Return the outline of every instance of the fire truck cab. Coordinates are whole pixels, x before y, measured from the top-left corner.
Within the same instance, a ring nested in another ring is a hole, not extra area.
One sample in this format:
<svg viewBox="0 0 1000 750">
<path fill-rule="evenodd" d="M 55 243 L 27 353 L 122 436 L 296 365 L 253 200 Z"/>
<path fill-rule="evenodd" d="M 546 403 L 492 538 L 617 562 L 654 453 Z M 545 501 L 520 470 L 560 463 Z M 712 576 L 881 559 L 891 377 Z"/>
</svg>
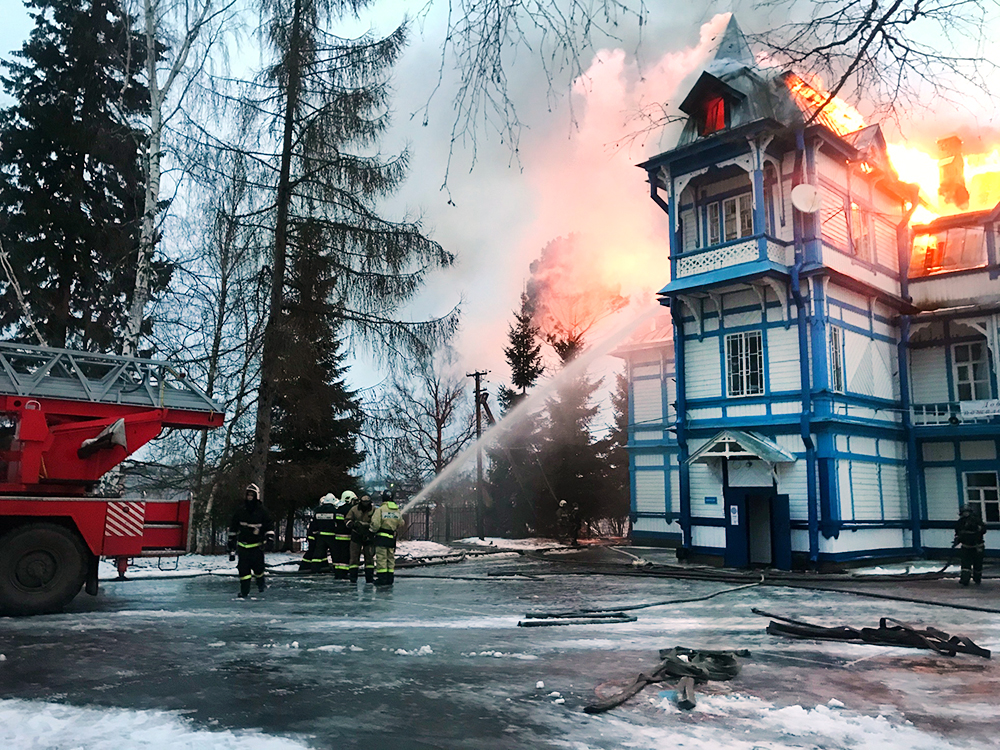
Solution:
<svg viewBox="0 0 1000 750">
<path fill-rule="evenodd" d="M 166 362 L 0 342 L 0 615 L 28 615 L 59 611 L 85 587 L 88 594 L 96 594 L 99 557 L 114 558 L 122 572 L 131 557 L 181 555 L 187 550 L 190 501 L 146 498 L 102 497 L 93 495 L 102 476 L 166 429 L 210 429 L 222 425 L 225 410 L 189 382 L 185 376 Z"/>
</svg>

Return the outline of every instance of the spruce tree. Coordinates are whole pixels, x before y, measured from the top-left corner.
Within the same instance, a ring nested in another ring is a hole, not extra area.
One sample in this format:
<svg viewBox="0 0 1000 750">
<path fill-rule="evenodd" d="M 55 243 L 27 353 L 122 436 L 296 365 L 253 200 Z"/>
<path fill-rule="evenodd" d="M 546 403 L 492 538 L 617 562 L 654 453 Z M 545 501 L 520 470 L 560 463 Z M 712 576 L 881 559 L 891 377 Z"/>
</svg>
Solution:
<svg viewBox="0 0 1000 750">
<path fill-rule="evenodd" d="M 593 403 L 594 394 L 600 386 L 601 380 L 592 380 L 585 373 L 571 378 L 564 379 L 547 402 L 548 423 L 545 428 L 545 441 L 543 449 L 543 463 L 551 493 L 542 494 L 536 511 L 540 528 L 555 531 L 556 511 L 560 500 L 579 505 L 581 518 L 588 520 L 600 517 L 603 484 L 599 481 L 603 468 L 590 433 L 590 426 L 600 407 Z M 565 368 L 584 348 L 583 339 L 576 337 L 571 339 L 550 340 Z"/>
<path fill-rule="evenodd" d="M 291 228 L 308 220 L 318 234 L 317 241 L 332 261 L 334 273 L 330 296 L 353 342 L 373 344 L 377 354 L 389 356 L 411 353 L 423 359 L 450 337 L 457 324 L 457 310 L 441 319 L 422 322 L 402 322 L 396 315 L 419 290 L 428 271 L 452 264 L 453 256 L 423 234 L 418 221 L 391 222 L 377 213 L 378 202 L 394 191 L 405 177 L 408 160 L 406 153 L 388 159 L 379 152 L 379 139 L 388 126 L 388 71 L 404 49 L 406 37 L 405 25 L 384 38 L 339 39 L 325 29 L 332 20 L 356 11 L 367 3 L 336 0 L 258 0 L 274 64 L 249 92 L 246 110 L 255 117 L 262 140 L 254 157 L 261 165 L 275 165 L 275 171 L 262 177 L 270 192 L 267 203 L 274 207 L 266 219 L 273 229 L 270 298 L 262 350 L 252 468 L 253 477 L 263 478 L 268 460 L 272 414 L 277 394 L 282 309 L 286 298 L 287 262 L 295 238 Z"/>
<path fill-rule="evenodd" d="M 535 528 L 534 509 L 537 495 L 544 487 L 538 457 L 540 442 L 538 416 L 531 414 L 520 414 L 518 422 L 502 428 L 496 442 L 489 448 L 490 466 L 488 477 L 491 495 L 494 501 L 493 524 L 499 531 L 521 535 Z M 504 348 L 504 353 L 511 370 L 512 389 L 502 385 L 498 394 L 498 400 L 505 414 L 527 396 L 527 389 L 534 386 L 544 371 L 541 354 L 540 330 L 533 322 L 533 310 L 528 296 L 522 293 L 520 310 L 514 311 L 514 323 L 509 326 L 508 335 L 509 346 Z"/>
<path fill-rule="evenodd" d="M 142 81 L 145 45 L 131 30 L 132 20 L 116 0 L 32 0 L 27 4 L 36 24 L 30 36 L 13 60 L 3 61 L 2 85 L 16 103 L 0 112 L 0 236 L 29 311 L 47 345 L 108 351 L 120 348 L 119 331 L 132 292 L 143 201 L 143 178 L 138 144 L 149 101 Z M 4 335 L 26 338 L 30 331 L 26 311 L 17 299 L 11 278 L 0 274 L 0 328 Z M 155 267 L 152 291 L 163 290 L 169 278 L 169 267 Z"/>
<path fill-rule="evenodd" d="M 533 323 L 533 313 L 527 293 L 521 295 L 521 309 L 514 313 L 515 324 L 509 326 L 508 339 L 510 345 L 504 348 L 504 353 L 511 369 L 511 382 L 515 389 L 519 389 L 522 396 L 526 393 L 526 389 L 533 386 L 544 372 L 541 354 L 540 328 Z"/>
<path fill-rule="evenodd" d="M 296 249 L 290 256 L 288 293 L 280 324 L 281 333 L 278 358 L 271 454 L 267 473 L 268 505 L 272 512 L 285 519 L 289 530 L 297 510 L 314 506 L 322 495 L 331 492 L 337 495 L 358 483 L 351 473 L 365 458 L 356 445 L 362 422 L 360 403 L 344 382 L 345 367 L 340 335 L 342 324 L 339 311 L 330 300 L 337 281 L 334 261 L 323 251 L 321 231 L 315 223 L 292 225 Z M 292 536 L 286 532 L 286 543 Z"/>
</svg>

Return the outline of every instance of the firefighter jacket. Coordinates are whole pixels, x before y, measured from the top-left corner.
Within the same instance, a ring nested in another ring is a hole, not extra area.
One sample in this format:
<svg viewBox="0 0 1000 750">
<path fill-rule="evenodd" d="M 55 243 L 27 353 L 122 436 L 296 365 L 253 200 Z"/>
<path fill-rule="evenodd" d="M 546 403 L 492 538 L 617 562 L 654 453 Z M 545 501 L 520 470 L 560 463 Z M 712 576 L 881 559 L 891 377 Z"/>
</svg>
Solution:
<svg viewBox="0 0 1000 750">
<path fill-rule="evenodd" d="M 324 536 L 331 537 L 336 534 L 338 512 L 332 503 L 322 503 L 313 510 L 313 519 L 310 524 L 308 532 L 310 536 Z"/>
<path fill-rule="evenodd" d="M 345 521 L 350 531 L 352 541 L 362 544 L 368 543 L 371 538 L 371 533 L 370 528 L 372 517 L 375 511 L 374 507 L 370 505 L 366 511 L 359 505 L 352 506 L 345 516 Z"/>
<path fill-rule="evenodd" d="M 335 514 L 334 530 L 335 536 L 335 540 L 341 542 L 350 543 L 350 533 L 346 519 L 346 514 L 352 506 L 348 503 L 344 503 L 336 507 Z"/>
<path fill-rule="evenodd" d="M 230 550 L 259 548 L 265 545 L 272 546 L 275 538 L 272 520 L 263 505 L 258 503 L 251 506 L 244 503 L 236 511 L 233 516 L 229 527 L 228 546 Z"/>
<path fill-rule="evenodd" d="M 984 536 L 987 530 L 985 523 L 981 520 L 979 516 L 972 513 L 964 513 L 960 515 L 955 527 L 955 542 L 965 548 L 969 548 L 985 546 Z"/>
<path fill-rule="evenodd" d="M 369 527 L 370 531 L 374 534 L 374 543 L 376 547 L 395 547 L 397 530 L 402 523 L 402 515 L 397 504 L 393 501 L 387 501 L 374 510 Z"/>
</svg>

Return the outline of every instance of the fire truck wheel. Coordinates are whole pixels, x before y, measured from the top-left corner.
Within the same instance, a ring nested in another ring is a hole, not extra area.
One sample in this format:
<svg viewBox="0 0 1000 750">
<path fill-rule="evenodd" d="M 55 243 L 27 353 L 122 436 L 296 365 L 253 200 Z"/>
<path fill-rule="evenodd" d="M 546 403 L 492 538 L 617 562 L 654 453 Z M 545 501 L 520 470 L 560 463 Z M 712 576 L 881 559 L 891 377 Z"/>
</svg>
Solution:
<svg viewBox="0 0 1000 750">
<path fill-rule="evenodd" d="M 0 613 L 16 615 L 33 615 L 59 611 L 79 593 L 86 576 L 88 554 L 82 542 L 73 532 L 59 525 L 48 523 L 32 523 L 15 528 L 0 538 Z"/>
</svg>

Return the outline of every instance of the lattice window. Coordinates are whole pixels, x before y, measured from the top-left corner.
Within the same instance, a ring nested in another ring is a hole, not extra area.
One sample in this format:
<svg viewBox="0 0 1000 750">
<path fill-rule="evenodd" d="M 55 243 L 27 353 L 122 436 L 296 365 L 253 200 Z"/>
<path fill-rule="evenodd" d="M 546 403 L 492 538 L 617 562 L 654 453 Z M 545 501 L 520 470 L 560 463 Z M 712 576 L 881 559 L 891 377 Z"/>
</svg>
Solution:
<svg viewBox="0 0 1000 750">
<path fill-rule="evenodd" d="M 956 344 L 953 349 L 953 360 L 955 384 L 959 401 L 966 401 L 991 398 L 991 389 L 989 379 L 989 366 L 986 346 L 984 342 L 966 344 Z"/>
<path fill-rule="evenodd" d="M 1000 489 L 998 489 L 998 476 L 996 472 L 966 472 L 964 476 L 966 491 L 966 503 L 979 509 L 982 518 L 988 523 L 1000 523 Z"/>
<path fill-rule="evenodd" d="M 741 396 L 758 395 L 764 393 L 764 371 L 762 333 L 758 331 L 750 331 L 726 335 L 726 355 L 728 396 Z"/>
</svg>

